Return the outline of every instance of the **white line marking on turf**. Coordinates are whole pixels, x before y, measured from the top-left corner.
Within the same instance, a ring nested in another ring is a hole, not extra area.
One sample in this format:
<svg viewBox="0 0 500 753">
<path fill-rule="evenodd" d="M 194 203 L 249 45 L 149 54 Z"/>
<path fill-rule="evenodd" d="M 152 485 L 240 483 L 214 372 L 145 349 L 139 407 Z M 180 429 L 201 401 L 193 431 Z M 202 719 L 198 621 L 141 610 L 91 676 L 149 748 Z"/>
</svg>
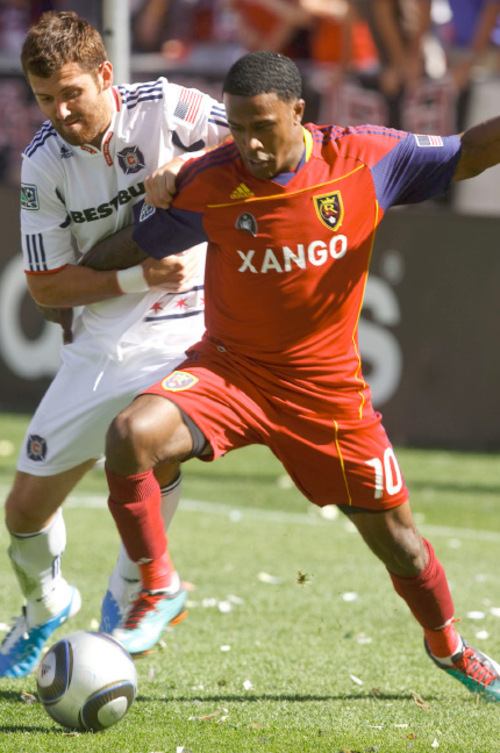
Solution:
<svg viewBox="0 0 500 753">
<path fill-rule="evenodd" d="M 322 517 L 315 507 L 311 505 L 311 513 L 293 513 L 276 510 L 268 510 L 260 508 L 239 508 L 223 504 L 182 498 L 179 507 L 179 511 L 202 513 L 227 517 L 237 522 L 247 519 L 284 524 L 313 525 L 334 525 L 335 521 L 329 521 Z M 447 538 L 461 538 L 473 540 L 500 543 L 500 532 L 447 526 L 431 525 L 422 523 L 417 526 L 422 533 Z M 107 507 L 107 499 L 102 496 L 80 495 L 72 494 L 66 502 L 64 506 L 80 508 L 88 507 L 101 508 Z M 347 518 L 342 517 L 340 519 L 346 522 Z"/>
<path fill-rule="evenodd" d="M 291 513 L 284 511 L 255 508 L 240 508 L 223 504 L 183 498 L 178 509 L 181 511 L 223 516 L 238 522 L 248 519 L 283 524 L 291 524 L 321 526 L 335 525 L 335 521 L 330 521 L 322 517 L 315 507 L 311 505 L 311 513 Z M 419 522 L 418 527 L 421 533 L 448 538 L 466 539 L 496 543 L 500 543 L 500 532 L 448 526 L 430 525 Z M 87 508 L 107 509 L 107 498 L 103 495 L 91 495 L 83 493 L 73 492 L 63 505 L 68 508 L 83 509 Z M 8 492 L 8 488 L 0 485 L 0 493 L 4 498 Z M 347 518 L 336 518 L 347 522 Z"/>
</svg>

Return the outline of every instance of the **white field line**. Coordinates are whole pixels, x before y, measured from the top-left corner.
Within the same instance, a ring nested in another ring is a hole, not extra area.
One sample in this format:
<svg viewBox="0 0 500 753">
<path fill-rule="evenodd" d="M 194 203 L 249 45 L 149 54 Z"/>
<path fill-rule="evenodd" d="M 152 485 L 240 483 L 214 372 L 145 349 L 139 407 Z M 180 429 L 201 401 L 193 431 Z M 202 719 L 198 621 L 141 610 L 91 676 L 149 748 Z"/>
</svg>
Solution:
<svg viewBox="0 0 500 753">
<path fill-rule="evenodd" d="M 271 523 L 322 526 L 332 525 L 336 522 L 322 517 L 318 509 L 311 504 L 310 513 L 289 513 L 285 511 L 269 510 L 258 508 L 240 508 L 223 504 L 182 498 L 179 507 L 179 511 L 222 516 L 236 522 L 247 520 L 254 520 Z M 440 536 L 446 538 L 466 539 L 496 543 L 500 543 L 500 532 L 448 526 L 430 525 L 419 522 L 418 527 L 421 533 L 425 535 Z M 107 498 L 103 495 L 90 495 L 82 493 L 73 492 L 68 498 L 64 506 L 70 508 L 96 508 L 103 509 L 107 508 Z M 0 497 L 4 499 L 9 489 L 0 485 Z M 343 523 L 349 523 L 347 519 L 340 518 Z"/>
</svg>

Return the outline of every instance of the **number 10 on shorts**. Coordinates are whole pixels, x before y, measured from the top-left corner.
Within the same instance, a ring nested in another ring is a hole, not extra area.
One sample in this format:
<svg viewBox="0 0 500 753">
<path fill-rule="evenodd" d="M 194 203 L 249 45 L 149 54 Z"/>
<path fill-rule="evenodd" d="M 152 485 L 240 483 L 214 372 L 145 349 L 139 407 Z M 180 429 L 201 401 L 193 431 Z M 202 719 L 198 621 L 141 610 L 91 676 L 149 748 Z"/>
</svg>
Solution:
<svg viewBox="0 0 500 753">
<path fill-rule="evenodd" d="M 401 490 L 403 483 L 401 472 L 393 450 L 390 446 L 384 451 L 383 461 L 379 458 L 375 458 L 365 461 L 368 466 L 373 466 L 375 475 L 374 498 L 378 499 L 382 497 L 384 492 L 384 487 L 388 495 L 394 495 Z"/>
</svg>

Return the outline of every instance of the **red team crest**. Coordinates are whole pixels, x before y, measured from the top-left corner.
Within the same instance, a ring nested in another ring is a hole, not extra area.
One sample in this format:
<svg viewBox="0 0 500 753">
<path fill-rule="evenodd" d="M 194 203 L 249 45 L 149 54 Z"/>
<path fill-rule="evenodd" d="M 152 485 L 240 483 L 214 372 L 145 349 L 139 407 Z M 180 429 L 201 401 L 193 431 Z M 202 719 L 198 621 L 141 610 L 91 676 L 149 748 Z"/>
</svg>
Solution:
<svg viewBox="0 0 500 753">
<path fill-rule="evenodd" d="M 338 229 L 342 224 L 344 216 L 344 211 L 342 199 L 340 191 L 335 191 L 331 193 L 313 197 L 315 209 L 318 217 L 324 226 L 332 230 Z"/>
<path fill-rule="evenodd" d="M 174 371 L 160 383 L 165 391 L 172 391 L 174 392 L 187 390 L 199 381 L 198 378 L 187 372 L 181 371 Z"/>
</svg>

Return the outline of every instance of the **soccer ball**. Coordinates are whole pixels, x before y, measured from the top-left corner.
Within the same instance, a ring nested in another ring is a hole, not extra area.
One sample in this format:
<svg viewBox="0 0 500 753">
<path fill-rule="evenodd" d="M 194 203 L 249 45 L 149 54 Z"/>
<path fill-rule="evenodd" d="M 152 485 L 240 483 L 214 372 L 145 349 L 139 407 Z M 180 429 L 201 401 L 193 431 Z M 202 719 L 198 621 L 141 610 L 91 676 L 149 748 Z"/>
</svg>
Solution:
<svg viewBox="0 0 500 753">
<path fill-rule="evenodd" d="M 46 711 L 53 719 L 66 728 L 93 731 L 99 731 L 114 724 L 126 714 L 135 697 L 137 689 L 137 673 L 133 659 L 118 642 L 106 634 L 87 631 L 78 631 L 67 636 L 53 645 L 40 663 L 37 674 L 37 684 L 38 696 Z"/>
</svg>

